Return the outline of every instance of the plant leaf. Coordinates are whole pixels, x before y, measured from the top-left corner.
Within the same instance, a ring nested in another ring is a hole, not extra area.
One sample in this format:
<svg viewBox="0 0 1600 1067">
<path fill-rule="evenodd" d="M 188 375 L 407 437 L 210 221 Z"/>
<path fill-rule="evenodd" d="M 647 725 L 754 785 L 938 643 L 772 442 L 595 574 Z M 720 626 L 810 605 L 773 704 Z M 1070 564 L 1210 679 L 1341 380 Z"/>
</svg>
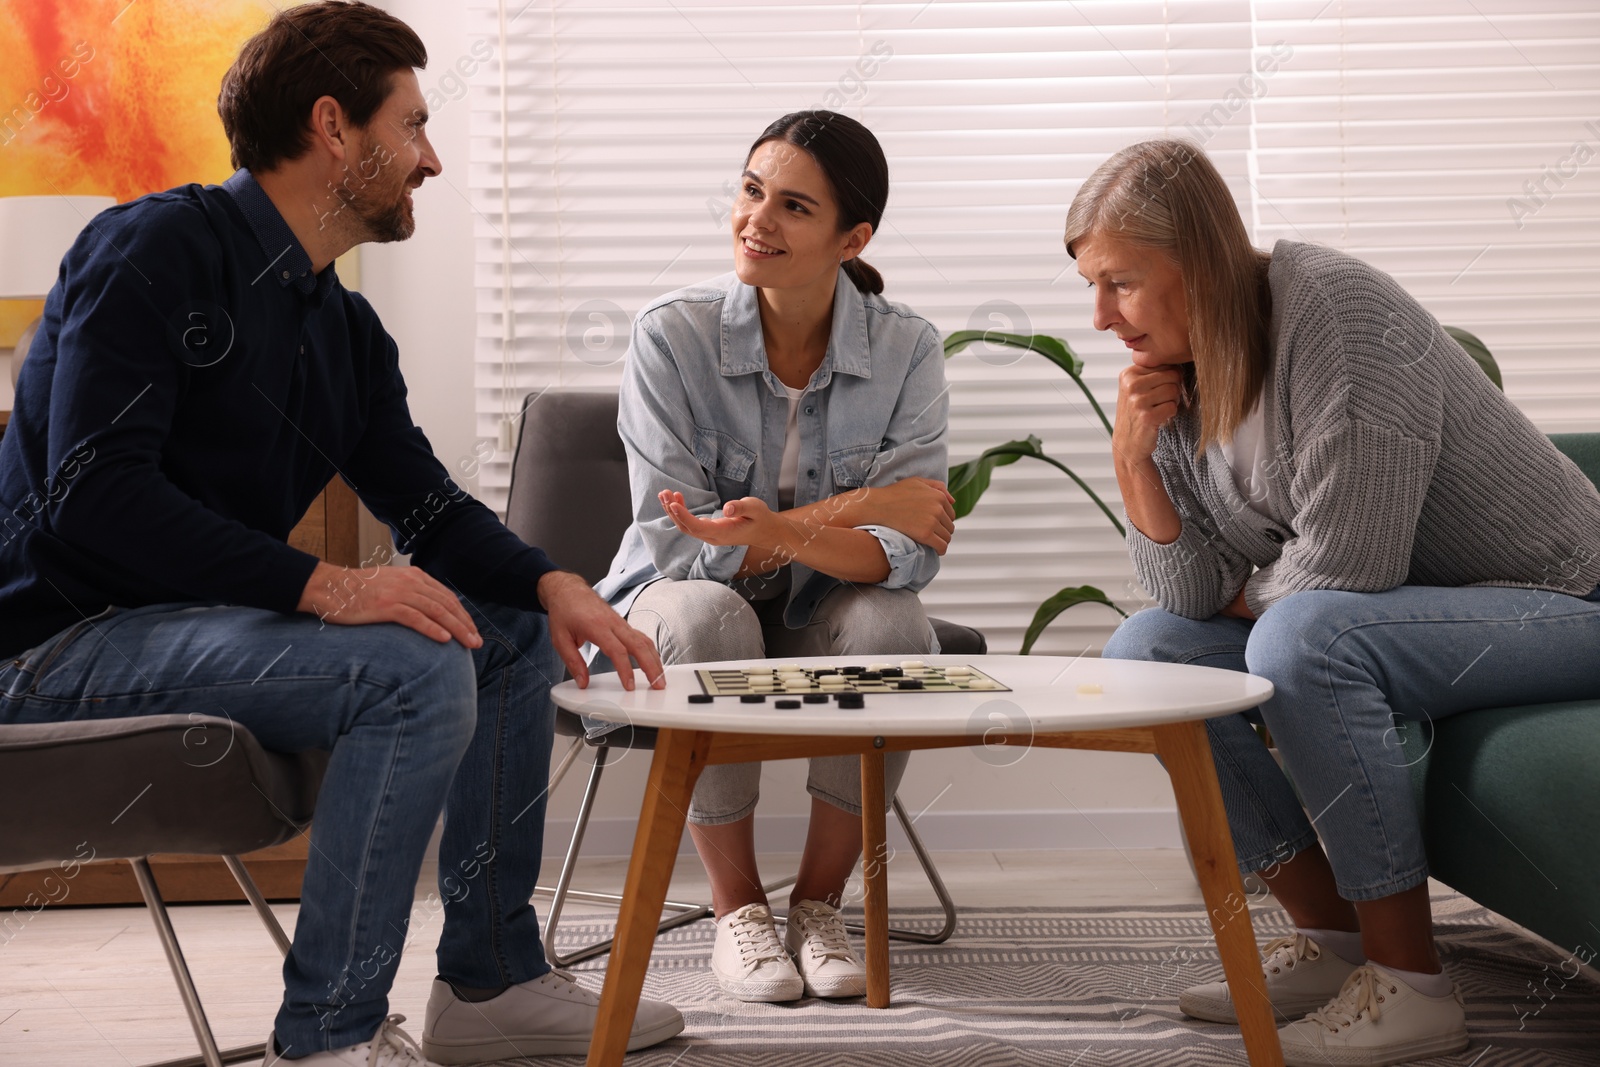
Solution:
<svg viewBox="0 0 1600 1067">
<path fill-rule="evenodd" d="M 1031 435 L 1024 440 L 1015 440 L 990 448 L 974 459 L 951 467 L 948 473 L 947 487 L 955 500 L 955 517 L 959 519 L 971 512 L 984 492 L 989 487 L 993 471 L 997 467 L 1011 464 L 1024 457 L 1043 458 L 1042 443 L 1038 437 Z"/>
<path fill-rule="evenodd" d="M 1039 353 L 1066 372 L 1081 390 L 1109 436 L 1113 433 L 1111 423 L 1082 376 L 1085 364 L 1071 350 L 1063 339 L 1044 334 L 1022 335 L 990 330 L 966 330 L 953 333 L 943 340 L 944 352 L 947 359 L 969 345 L 980 342 L 1018 348 Z"/>
<path fill-rule="evenodd" d="M 1128 614 L 1112 603 L 1105 593 L 1096 587 L 1086 585 L 1064 588 L 1040 604 L 1025 634 L 1021 647 L 1021 654 L 1026 655 L 1049 624 L 1065 611 L 1079 604 L 1088 603 L 1102 604 L 1113 609 L 1126 618 Z"/>
<path fill-rule="evenodd" d="M 961 330 L 948 335 L 943 341 L 944 353 L 947 359 L 962 349 L 974 343 L 984 343 L 1019 348 L 1039 353 L 1075 378 L 1081 376 L 1085 365 L 1071 350 L 1064 340 L 1047 334 L 1021 335 L 992 330 Z"/>
<path fill-rule="evenodd" d="M 1462 328 L 1450 326 L 1443 327 L 1450 335 L 1480 367 L 1498 389 L 1504 391 L 1502 376 L 1494 358 L 1485 344 L 1477 336 Z"/>
<path fill-rule="evenodd" d="M 1093 489 L 1075 472 L 1044 452 L 1039 438 L 1031 435 L 1024 440 L 1014 440 L 987 450 L 974 460 L 951 467 L 947 476 L 947 486 L 955 500 L 955 518 L 960 519 L 972 511 L 979 499 L 989 486 L 994 467 L 1010 465 L 1021 458 L 1032 458 L 1046 463 L 1065 473 L 1086 493 L 1122 536 L 1127 536 L 1122 523 Z"/>
</svg>

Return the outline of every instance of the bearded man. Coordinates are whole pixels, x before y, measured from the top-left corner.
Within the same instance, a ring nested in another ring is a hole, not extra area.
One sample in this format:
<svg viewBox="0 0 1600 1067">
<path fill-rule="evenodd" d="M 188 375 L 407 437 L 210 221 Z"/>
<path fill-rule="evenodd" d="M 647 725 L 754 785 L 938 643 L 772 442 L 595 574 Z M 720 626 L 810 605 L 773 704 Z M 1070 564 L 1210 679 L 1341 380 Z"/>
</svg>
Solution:
<svg viewBox="0 0 1600 1067">
<path fill-rule="evenodd" d="M 409 415 L 396 347 L 365 299 L 341 286 L 333 260 L 361 242 L 406 240 L 415 228 L 411 191 L 442 168 L 426 137 L 427 108 L 416 77 L 427 56 L 414 31 L 364 3 L 322 2 L 284 8 L 246 45 L 223 80 L 218 107 L 238 171 L 221 186 L 188 185 L 121 204 L 96 216 L 66 255 L 20 377 L 13 417 L 0 449 L 0 723 L 224 712 L 272 750 L 331 752 L 317 807 L 298 920 L 265 1063 L 413 1067 L 587 1051 L 598 998 L 547 964 L 531 899 L 540 861 L 553 719 L 549 690 L 565 663 L 581 685 L 589 677 L 578 648 L 593 641 L 633 687 L 632 662 L 659 685 L 662 669 L 654 648 L 575 576 L 520 540 L 452 480 Z M 397 536 L 412 565 L 339 568 L 287 545 L 289 531 L 332 476 L 341 476 Z M 440 883 L 445 913 L 421 1051 L 387 1011 L 421 863 L 441 811 Z M 673 1037 L 684 1023 L 670 1005 L 644 1003 L 629 1042 L 632 1049 Z"/>
</svg>

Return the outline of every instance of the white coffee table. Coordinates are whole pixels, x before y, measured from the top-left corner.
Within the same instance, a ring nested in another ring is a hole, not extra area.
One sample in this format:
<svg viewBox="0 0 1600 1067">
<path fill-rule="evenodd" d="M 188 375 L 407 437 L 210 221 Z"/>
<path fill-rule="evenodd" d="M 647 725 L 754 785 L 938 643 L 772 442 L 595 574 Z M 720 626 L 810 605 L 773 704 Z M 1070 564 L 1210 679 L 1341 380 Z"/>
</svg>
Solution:
<svg viewBox="0 0 1600 1067">
<path fill-rule="evenodd" d="M 871 694 L 861 710 L 842 710 L 833 702 L 779 711 L 771 695 L 760 705 L 722 696 L 710 703 L 688 703 L 687 695 L 702 692 L 695 670 L 780 663 L 777 659 L 668 667 L 666 689 L 625 691 L 614 674 L 596 675 L 585 691 L 566 681 L 551 691 L 558 706 L 596 719 L 659 728 L 588 1067 L 619 1067 L 623 1058 L 696 781 L 706 764 L 858 753 L 862 760 L 866 957 L 869 1006 L 889 1006 L 886 879 L 884 864 L 870 858 L 886 855 L 883 754 L 889 751 L 1005 744 L 1155 753 L 1161 757 L 1172 783 L 1251 1065 L 1277 1067 L 1283 1063 L 1273 1019 L 1203 721 L 1256 706 L 1273 695 L 1270 682 L 1240 672 L 1165 663 L 1022 656 L 923 656 L 929 665 L 964 664 L 979 668 L 1011 691 Z M 803 666 L 866 665 L 898 656 L 796 659 Z"/>
</svg>

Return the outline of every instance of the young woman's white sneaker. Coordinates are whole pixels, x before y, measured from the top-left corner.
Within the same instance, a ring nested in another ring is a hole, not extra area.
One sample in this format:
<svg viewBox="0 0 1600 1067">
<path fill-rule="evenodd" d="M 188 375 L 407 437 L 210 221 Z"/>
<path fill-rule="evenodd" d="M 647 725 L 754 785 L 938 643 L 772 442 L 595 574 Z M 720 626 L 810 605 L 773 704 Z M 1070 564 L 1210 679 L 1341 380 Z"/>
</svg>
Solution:
<svg viewBox="0 0 1600 1067">
<path fill-rule="evenodd" d="M 853 950 L 843 921 L 837 909 L 823 902 L 806 899 L 790 908 L 786 925 L 785 946 L 794 958 L 796 967 L 803 980 L 805 992 L 813 996 L 827 998 L 864 996 L 867 988 L 866 971 L 862 961 Z"/>
<path fill-rule="evenodd" d="M 717 933 L 712 959 L 712 968 L 720 988 L 735 999 L 748 1002 L 785 1002 L 800 999 L 805 987 L 776 932 L 771 911 L 764 903 L 745 905 L 716 921 Z"/>
<path fill-rule="evenodd" d="M 1368 964 L 1355 969 L 1331 1003 L 1279 1031 L 1286 1067 L 1328 1067 L 1332 1065 L 1383 1067 L 1458 1052 L 1469 1045 L 1463 1006 L 1457 986 L 1443 996 L 1429 996 L 1414 989 L 1398 976 L 1376 965 Z"/>
<path fill-rule="evenodd" d="M 1303 934 L 1297 933 L 1268 942 L 1263 952 L 1263 970 L 1266 988 L 1276 1017 L 1280 1019 L 1297 1019 L 1329 1003 L 1341 990 L 1346 979 L 1357 967 Z M 1226 981 L 1192 986 L 1180 992 L 1178 1004 L 1180 1011 L 1191 1017 L 1209 1021 L 1238 1024 Z"/>
</svg>

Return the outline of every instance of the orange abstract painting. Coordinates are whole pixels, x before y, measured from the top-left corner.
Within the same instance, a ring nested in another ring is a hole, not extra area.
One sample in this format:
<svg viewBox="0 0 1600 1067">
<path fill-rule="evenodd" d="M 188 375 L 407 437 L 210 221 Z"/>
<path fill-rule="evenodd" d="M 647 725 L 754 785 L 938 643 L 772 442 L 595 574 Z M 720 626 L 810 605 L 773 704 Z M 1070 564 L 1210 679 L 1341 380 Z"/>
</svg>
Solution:
<svg viewBox="0 0 1600 1067">
<path fill-rule="evenodd" d="M 5 59 L 0 65 L 0 195 L 110 195 L 121 201 L 189 182 L 218 183 L 233 172 L 216 107 L 219 84 L 242 43 L 266 24 L 276 8 L 265 0 L 0 0 L 0 41 Z M 12 345 L 23 327 L 41 312 L 38 302 L 0 301 L 0 348 Z"/>
</svg>

